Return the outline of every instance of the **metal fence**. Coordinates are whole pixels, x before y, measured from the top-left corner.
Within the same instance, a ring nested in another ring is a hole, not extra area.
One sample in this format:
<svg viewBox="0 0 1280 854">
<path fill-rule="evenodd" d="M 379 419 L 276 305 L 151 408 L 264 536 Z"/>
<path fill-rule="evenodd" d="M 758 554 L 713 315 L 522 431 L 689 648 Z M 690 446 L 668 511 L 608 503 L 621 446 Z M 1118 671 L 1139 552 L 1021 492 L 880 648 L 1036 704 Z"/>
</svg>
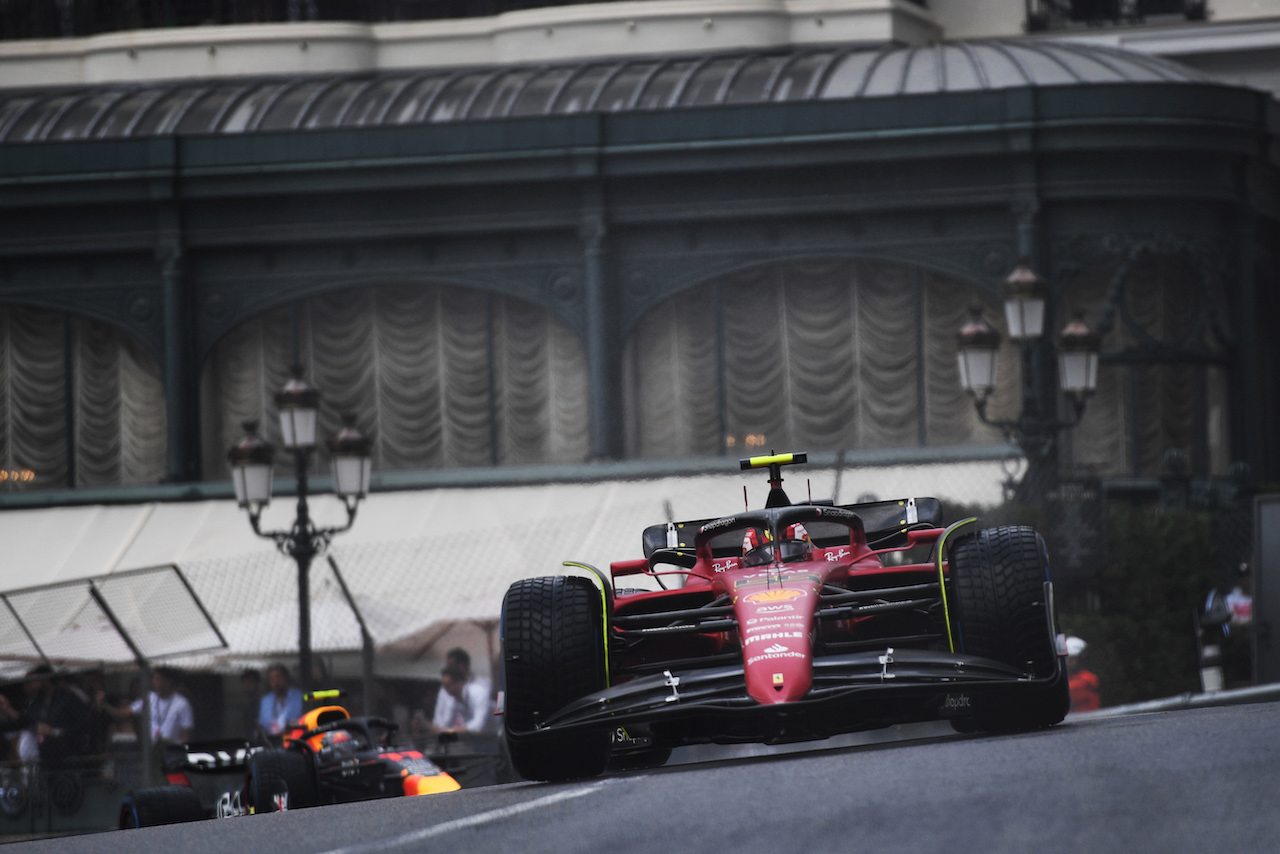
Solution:
<svg viewBox="0 0 1280 854">
<path fill-rule="evenodd" d="M 2 593 L 0 597 L 0 679 L 18 679 L 37 664 L 76 669 L 152 661 L 226 647 L 225 639 L 177 566 L 162 566 Z"/>
</svg>

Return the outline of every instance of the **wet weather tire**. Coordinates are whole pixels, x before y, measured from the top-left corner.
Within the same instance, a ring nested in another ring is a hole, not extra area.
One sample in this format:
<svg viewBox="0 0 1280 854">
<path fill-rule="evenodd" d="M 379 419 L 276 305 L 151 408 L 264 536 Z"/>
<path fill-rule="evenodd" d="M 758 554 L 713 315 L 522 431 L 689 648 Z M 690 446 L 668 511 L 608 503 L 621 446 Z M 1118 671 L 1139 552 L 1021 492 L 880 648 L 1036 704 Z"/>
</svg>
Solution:
<svg viewBox="0 0 1280 854">
<path fill-rule="evenodd" d="M 287 809 L 295 809 L 308 807 L 317 804 L 317 790 L 310 758 L 297 750 L 268 749 L 252 755 L 248 764 L 245 793 L 247 804 L 256 813 L 275 812 L 277 808 L 274 796 L 282 793 L 287 794 Z"/>
<path fill-rule="evenodd" d="M 190 788 L 183 786 L 161 786 L 138 789 L 132 792 L 126 797 L 121 809 L 119 825 L 121 829 L 140 828 L 200 820 L 207 816 L 197 793 Z"/>
<path fill-rule="evenodd" d="M 522 580 L 510 586 L 503 604 L 503 654 L 505 694 L 504 722 L 508 747 L 515 770 L 525 779 L 553 781 L 593 777 L 603 772 L 610 755 L 609 731 L 604 728 L 555 733 L 535 732 L 537 725 L 570 703 L 606 687 L 603 604 L 600 591 L 591 581 L 579 577 L 558 576 Z"/>
<path fill-rule="evenodd" d="M 1008 664 L 1040 677 L 1059 676 L 1055 683 L 1023 692 L 973 717 L 954 721 L 957 731 L 979 730 L 1012 731 L 1046 727 L 1062 721 L 1069 707 L 1069 692 L 1065 671 L 1052 641 L 1053 629 L 1046 614 L 1044 585 L 1049 579 L 1048 555 L 1043 540 L 1030 526 L 988 528 L 956 542 L 950 553 L 955 622 L 961 651 Z"/>
</svg>

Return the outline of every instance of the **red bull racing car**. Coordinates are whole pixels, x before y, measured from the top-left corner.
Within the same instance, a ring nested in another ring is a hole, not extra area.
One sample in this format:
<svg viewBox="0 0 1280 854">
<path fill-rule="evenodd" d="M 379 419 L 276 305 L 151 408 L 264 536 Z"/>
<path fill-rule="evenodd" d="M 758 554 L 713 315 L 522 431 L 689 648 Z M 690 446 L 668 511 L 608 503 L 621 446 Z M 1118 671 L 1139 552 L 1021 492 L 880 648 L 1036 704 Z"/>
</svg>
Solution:
<svg viewBox="0 0 1280 854">
<path fill-rule="evenodd" d="M 123 829 L 278 811 L 373 798 L 434 794 L 460 789 L 460 784 L 415 747 L 394 745 L 397 724 L 377 717 L 352 716 L 340 705 L 321 705 L 305 712 L 296 727 L 284 734 L 281 746 L 261 747 L 242 740 L 224 740 L 165 746 L 164 768 L 169 785 L 143 788 L 130 792 L 121 807 L 119 827 Z M 307 695 L 308 702 L 337 698 L 339 691 L 318 691 Z"/>
<path fill-rule="evenodd" d="M 1008 731 L 1049 726 L 1063 720 L 1070 703 L 1044 540 L 1030 527 L 980 528 L 972 518 L 943 527 L 940 501 L 917 498 L 839 506 L 823 503 L 792 504 L 782 487 L 782 466 L 807 461 L 803 453 L 742 459 L 741 469 L 768 468 L 770 490 L 764 507 L 714 519 L 653 525 L 643 531 L 643 559 L 613 562 L 608 573 L 583 564 L 571 564 L 595 576 L 566 575 L 519 580 L 505 595 L 502 622 L 504 728 L 514 768 L 528 779 L 557 780 L 598 775 L 607 767 L 659 766 L 676 746 L 695 743 L 780 742 L 807 740 L 908 722 L 949 719 L 958 731 Z M 655 577 L 665 589 L 640 590 L 623 586 L 635 574 Z"/>
</svg>

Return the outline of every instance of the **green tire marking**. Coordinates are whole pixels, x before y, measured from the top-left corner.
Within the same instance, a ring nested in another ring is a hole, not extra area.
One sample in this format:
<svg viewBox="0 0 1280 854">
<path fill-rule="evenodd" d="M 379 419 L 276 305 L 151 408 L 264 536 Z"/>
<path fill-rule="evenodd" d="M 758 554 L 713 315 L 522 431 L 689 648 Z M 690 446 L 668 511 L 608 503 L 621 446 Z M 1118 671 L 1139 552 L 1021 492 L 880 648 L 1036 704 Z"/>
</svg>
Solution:
<svg viewBox="0 0 1280 854">
<path fill-rule="evenodd" d="M 609 644 L 608 629 L 609 625 L 608 604 L 603 578 L 597 568 L 583 563 L 568 561 L 563 561 L 564 566 L 582 569 L 590 572 L 598 583 L 601 598 L 602 612 L 602 646 L 604 662 L 606 688 L 611 686 L 609 663 Z"/>
</svg>

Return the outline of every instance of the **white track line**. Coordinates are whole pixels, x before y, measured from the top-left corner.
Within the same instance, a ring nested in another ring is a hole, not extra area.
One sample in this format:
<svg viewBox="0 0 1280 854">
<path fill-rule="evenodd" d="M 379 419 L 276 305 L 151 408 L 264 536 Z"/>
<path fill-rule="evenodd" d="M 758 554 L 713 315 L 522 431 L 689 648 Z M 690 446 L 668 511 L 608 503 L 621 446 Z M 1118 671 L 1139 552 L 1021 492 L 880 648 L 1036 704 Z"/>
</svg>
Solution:
<svg viewBox="0 0 1280 854">
<path fill-rule="evenodd" d="M 599 790 L 610 781 L 604 780 L 586 787 L 564 791 L 533 800 L 445 822 L 398 836 L 367 842 L 323 852 L 323 854 L 368 854 L 408 845 L 458 830 L 503 820 L 520 814 L 591 794 Z"/>
</svg>

